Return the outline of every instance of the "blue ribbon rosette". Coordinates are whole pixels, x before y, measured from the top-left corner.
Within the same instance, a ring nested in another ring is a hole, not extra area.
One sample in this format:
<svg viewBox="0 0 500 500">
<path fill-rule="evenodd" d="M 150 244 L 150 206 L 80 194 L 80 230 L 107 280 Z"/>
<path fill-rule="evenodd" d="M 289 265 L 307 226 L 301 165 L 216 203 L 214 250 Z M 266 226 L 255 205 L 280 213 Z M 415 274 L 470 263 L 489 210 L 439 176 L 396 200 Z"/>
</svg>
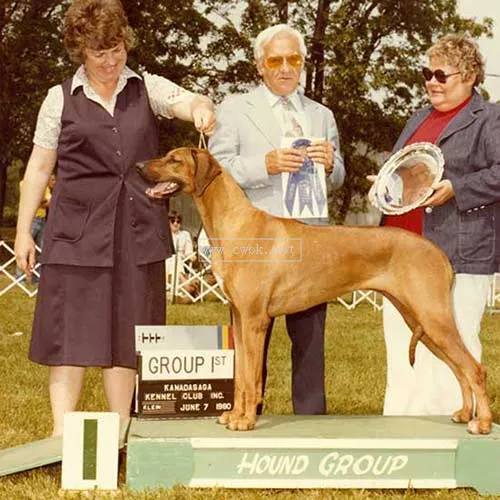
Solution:
<svg viewBox="0 0 500 500">
<path fill-rule="evenodd" d="M 326 204 L 326 199 L 321 184 L 317 169 L 309 156 L 306 156 L 300 169 L 296 172 L 290 173 L 288 179 L 285 194 L 285 205 L 290 215 L 292 214 L 296 198 L 298 195 L 299 207 L 299 218 L 303 213 L 306 206 L 313 215 L 313 200 L 315 200 L 319 211 L 318 215 L 321 215 Z M 296 140 L 292 143 L 291 147 L 297 149 L 309 146 L 313 143 L 307 139 L 301 138 Z"/>
</svg>

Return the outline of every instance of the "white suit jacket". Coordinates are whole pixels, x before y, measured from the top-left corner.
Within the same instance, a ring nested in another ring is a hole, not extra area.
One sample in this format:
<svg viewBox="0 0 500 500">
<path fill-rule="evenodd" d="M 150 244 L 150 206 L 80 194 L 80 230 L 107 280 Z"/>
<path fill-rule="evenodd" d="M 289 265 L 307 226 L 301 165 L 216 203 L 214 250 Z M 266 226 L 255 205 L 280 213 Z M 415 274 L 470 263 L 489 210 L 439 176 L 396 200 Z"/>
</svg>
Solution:
<svg viewBox="0 0 500 500">
<path fill-rule="evenodd" d="M 265 164 L 265 156 L 269 151 L 281 148 L 282 131 L 273 113 L 264 87 L 260 86 L 249 93 L 230 96 L 221 103 L 217 110 L 217 128 L 209 140 L 209 150 L 219 162 L 234 178 L 243 189 L 254 206 L 276 216 L 283 216 L 281 175 L 268 175 Z M 341 155 L 337 126 L 332 112 L 324 106 L 300 94 L 307 122 L 308 136 L 328 140 L 334 144 L 335 151 L 334 168 L 330 178 L 334 188 L 340 187 L 344 181 L 345 173 L 343 159 Z"/>
</svg>

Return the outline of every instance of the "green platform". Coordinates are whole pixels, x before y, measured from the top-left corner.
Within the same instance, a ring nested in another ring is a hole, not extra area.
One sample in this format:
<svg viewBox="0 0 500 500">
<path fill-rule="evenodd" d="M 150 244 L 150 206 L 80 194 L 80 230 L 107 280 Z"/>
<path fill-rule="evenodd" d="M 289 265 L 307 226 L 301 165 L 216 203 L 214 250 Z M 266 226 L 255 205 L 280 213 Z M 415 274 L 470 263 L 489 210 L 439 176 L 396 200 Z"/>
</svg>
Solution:
<svg viewBox="0 0 500 500">
<path fill-rule="evenodd" d="M 232 432 L 215 423 L 215 419 L 154 421 L 133 420 L 129 429 L 127 459 L 127 486 L 136 490 L 159 487 L 171 487 L 175 484 L 197 487 L 270 488 L 444 488 L 471 487 L 483 494 L 500 494 L 500 426 L 494 425 L 492 433 L 486 436 L 473 436 L 467 433 L 466 426 L 452 423 L 448 417 L 407 417 L 263 416 L 258 421 L 257 430 L 250 432 Z"/>
</svg>

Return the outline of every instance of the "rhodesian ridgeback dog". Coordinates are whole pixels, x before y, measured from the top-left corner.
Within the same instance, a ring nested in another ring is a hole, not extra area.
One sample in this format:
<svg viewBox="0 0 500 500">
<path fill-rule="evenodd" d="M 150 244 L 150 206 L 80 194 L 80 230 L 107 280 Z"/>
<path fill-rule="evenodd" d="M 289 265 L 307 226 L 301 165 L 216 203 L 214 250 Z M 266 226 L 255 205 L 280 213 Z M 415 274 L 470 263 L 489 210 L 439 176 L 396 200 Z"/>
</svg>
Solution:
<svg viewBox="0 0 500 500">
<path fill-rule="evenodd" d="M 145 179 L 157 183 L 150 193 L 159 195 L 183 192 L 192 196 L 212 245 L 212 267 L 230 303 L 234 319 L 235 361 L 235 397 L 232 411 L 223 413 L 218 421 L 233 430 L 252 430 L 256 422 L 256 408 L 262 398 L 262 372 L 265 335 L 271 318 L 304 310 L 333 299 L 352 290 L 374 290 L 383 294 L 396 306 L 413 332 L 409 353 L 410 363 L 414 362 L 416 344 L 420 340 L 437 356 L 449 365 L 460 383 L 464 405 L 452 415 L 453 421 L 467 423 L 469 432 L 476 434 L 490 433 L 492 420 L 486 389 L 486 370 L 467 350 L 459 334 L 452 313 L 450 290 L 454 279 L 451 265 L 443 252 L 427 239 L 401 229 L 381 227 L 312 226 L 290 219 L 274 217 L 254 207 L 234 180 L 205 149 L 179 148 L 168 153 L 165 157 L 138 164 L 136 168 Z M 475 413 L 473 395 L 476 400 Z"/>
</svg>

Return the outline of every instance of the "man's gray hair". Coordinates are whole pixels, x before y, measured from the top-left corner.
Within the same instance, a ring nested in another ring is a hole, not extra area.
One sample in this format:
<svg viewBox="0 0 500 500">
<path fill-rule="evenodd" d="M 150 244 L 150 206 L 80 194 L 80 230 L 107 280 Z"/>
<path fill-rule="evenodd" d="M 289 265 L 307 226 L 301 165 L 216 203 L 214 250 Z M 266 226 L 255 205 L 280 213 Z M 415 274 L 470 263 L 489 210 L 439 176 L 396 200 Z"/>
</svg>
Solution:
<svg viewBox="0 0 500 500">
<path fill-rule="evenodd" d="M 254 57 L 256 61 L 260 61 L 263 57 L 264 53 L 264 46 L 268 43 L 275 37 L 283 33 L 289 34 L 297 39 L 300 48 L 300 52 L 304 59 L 306 58 L 307 51 L 304 39 L 301 33 L 297 30 L 285 24 L 279 24 L 267 28 L 261 32 L 259 34 L 255 40 L 254 45 Z"/>
</svg>

